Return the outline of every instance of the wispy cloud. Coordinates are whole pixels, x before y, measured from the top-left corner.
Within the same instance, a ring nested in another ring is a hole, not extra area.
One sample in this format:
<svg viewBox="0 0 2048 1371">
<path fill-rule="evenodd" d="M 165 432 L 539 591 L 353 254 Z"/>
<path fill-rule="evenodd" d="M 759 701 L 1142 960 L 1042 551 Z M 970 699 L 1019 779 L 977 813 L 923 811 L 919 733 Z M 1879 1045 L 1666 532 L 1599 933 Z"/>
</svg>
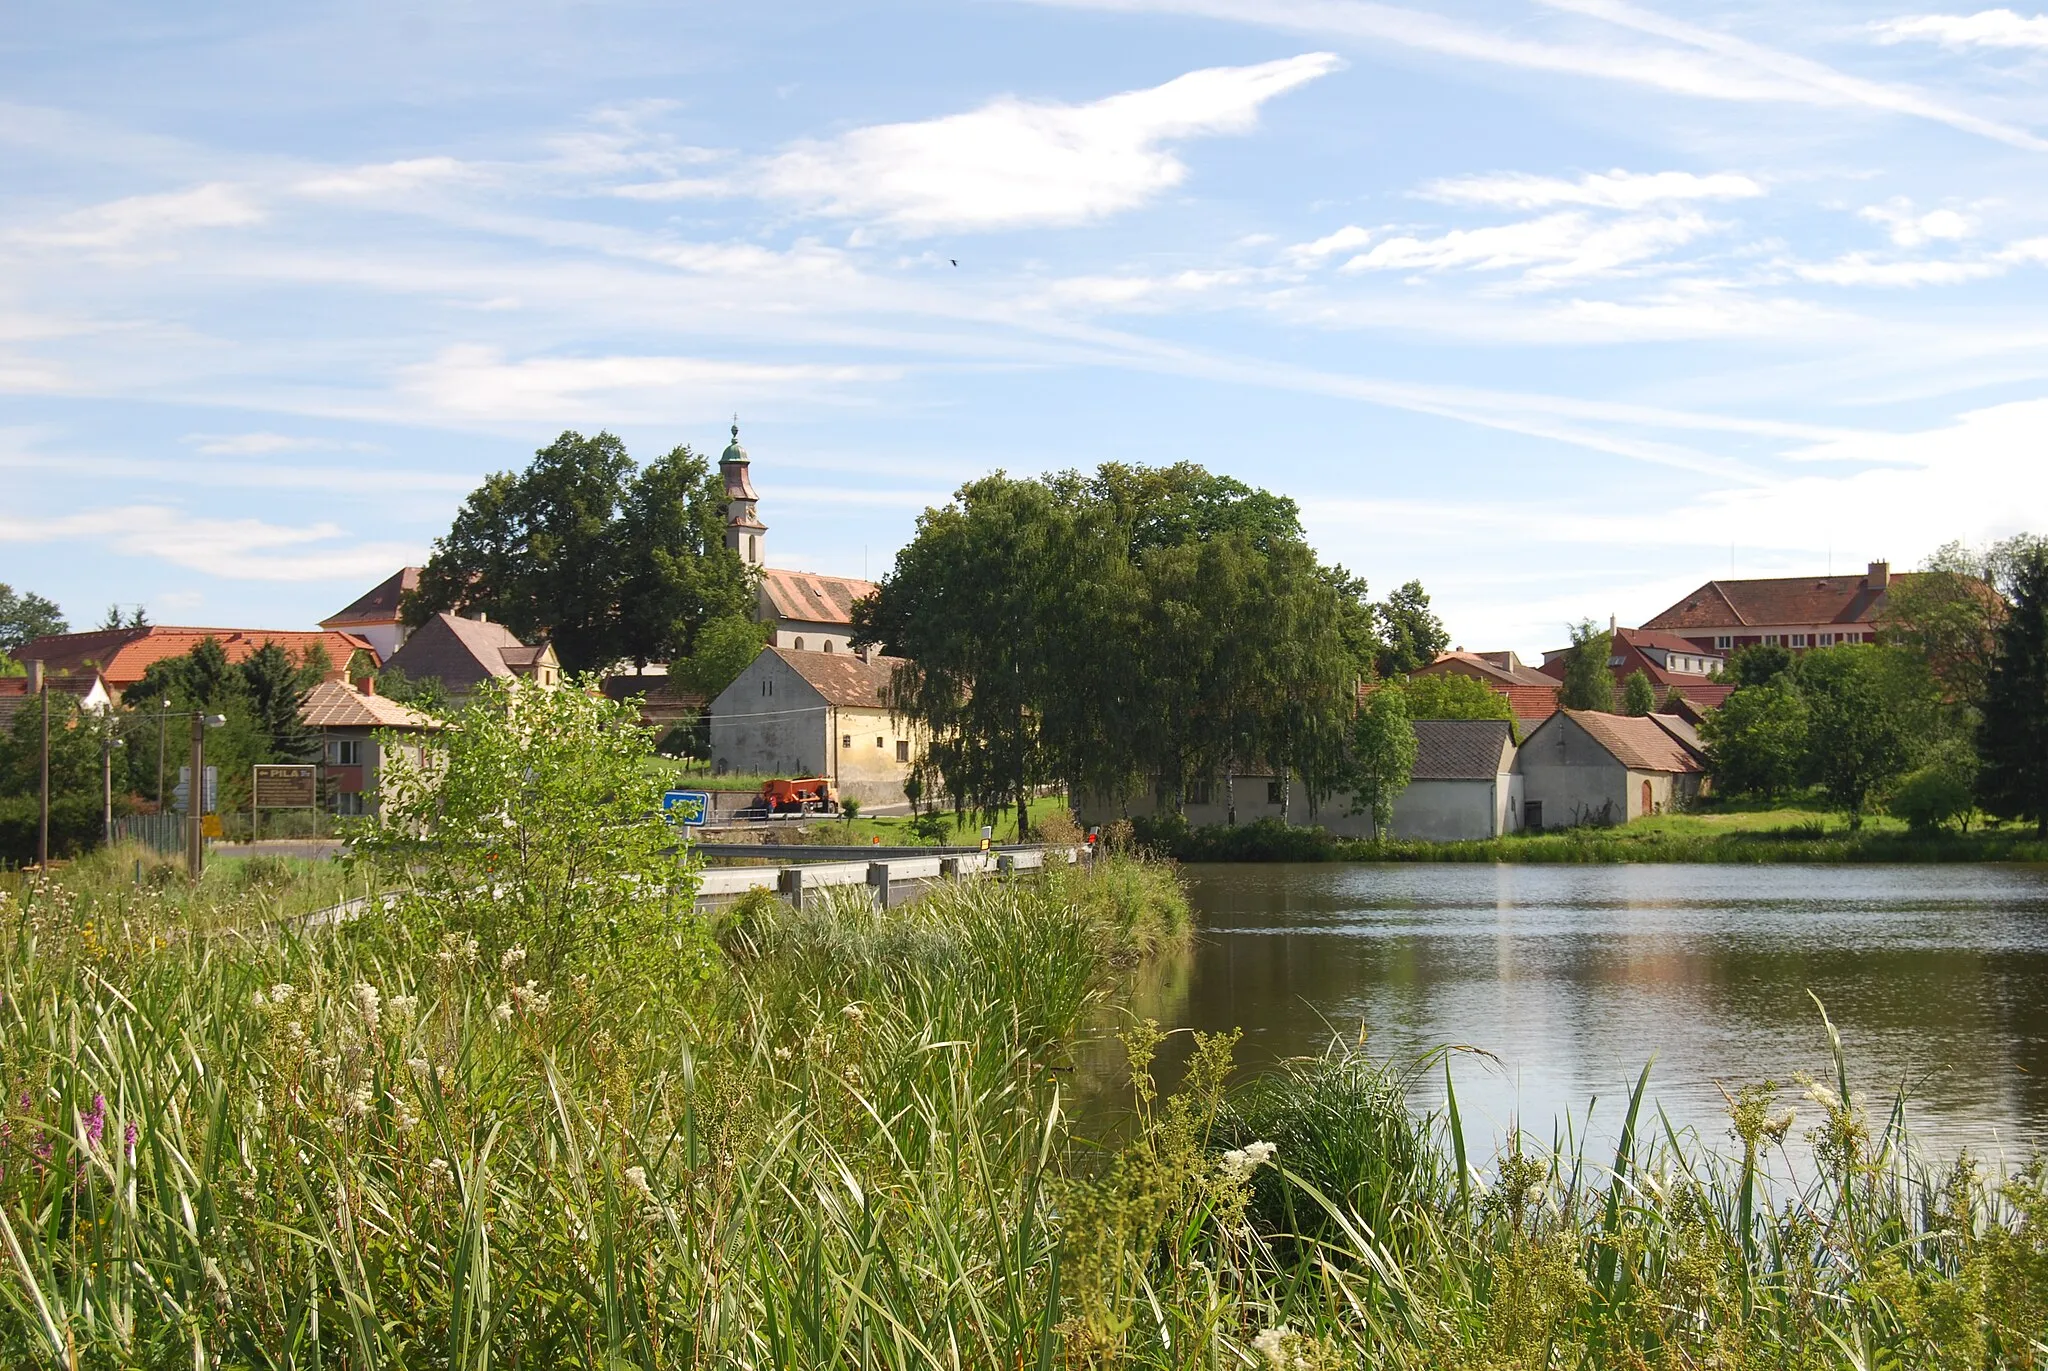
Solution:
<svg viewBox="0 0 2048 1371">
<path fill-rule="evenodd" d="M 1548 284 L 1594 276 L 1647 261 L 1710 232 L 1712 225 L 1698 214 L 1631 216 L 1606 222 L 1578 212 L 1563 212 L 1520 223 L 1451 231 L 1435 238 L 1404 236 L 1387 238 L 1344 264 L 1343 271 L 1523 270 L 1531 284 Z"/>
<path fill-rule="evenodd" d="M 1748 199 L 1764 195 L 1764 188 L 1752 178 L 1734 173 L 1697 174 L 1685 172 L 1634 173 L 1618 169 L 1605 173 L 1591 173 L 1574 180 L 1510 173 L 1444 179 L 1429 183 L 1418 192 L 1423 198 L 1449 203 L 1532 209 L 1565 204 L 1627 211 L 1684 201 Z"/>
<path fill-rule="evenodd" d="M 209 183 L 181 191 L 127 197 L 65 215 L 43 228 L 18 230 L 14 236 L 28 242 L 74 248 L 127 248 L 193 229 L 245 227 L 262 221 L 266 214 L 247 189 L 224 183 Z"/>
<path fill-rule="evenodd" d="M 407 369 L 405 387 L 439 410 L 453 414 L 545 422 L 589 416 L 638 418 L 771 395 L 783 399 L 849 396 L 853 389 L 901 377 L 903 367 L 850 364 L 763 364 L 682 356 L 620 355 L 590 357 L 541 357 L 509 362 L 495 349 L 477 346 L 449 348 L 433 361 Z"/>
<path fill-rule="evenodd" d="M 1942 209 L 1921 213 L 1903 196 L 1884 204 L 1869 206 L 1859 211 L 1860 217 L 1886 226 L 1893 244 L 1903 247 L 1919 247 L 1931 241 L 1953 241 L 1970 237 L 1976 227 L 1969 218 L 1954 210 Z"/>
<path fill-rule="evenodd" d="M 328 522 L 294 526 L 253 519 L 215 519 L 160 505 L 129 505 L 85 510 L 53 517 L 0 516 L 0 543 L 33 544 L 72 541 L 86 542 L 122 555 L 153 559 L 228 579 L 295 582 L 388 573 L 389 568 L 417 557 L 423 549 L 407 542 L 360 542 L 356 531 Z"/>
<path fill-rule="evenodd" d="M 1871 25 L 1880 43 L 1894 44 L 1909 41 L 1932 41 L 1950 49 L 1991 48 L 2048 50 L 2048 16 L 2025 17 L 2010 9 L 2000 8 L 1967 15 L 1934 14 L 1900 17 Z"/>
<path fill-rule="evenodd" d="M 801 145 L 769 160 L 760 173 L 760 189 L 824 214 L 883 222 L 907 234 L 1084 223 L 1136 207 L 1182 182 L 1188 170 L 1168 145 L 1190 137 L 1247 132 L 1264 102 L 1337 69 L 1342 64 L 1331 54 L 1315 53 L 1253 66 L 1198 70 L 1159 85 L 1076 106 L 1006 97 L 969 112 L 931 120 L 860 128 L 827 142 Z"/>
</svg>

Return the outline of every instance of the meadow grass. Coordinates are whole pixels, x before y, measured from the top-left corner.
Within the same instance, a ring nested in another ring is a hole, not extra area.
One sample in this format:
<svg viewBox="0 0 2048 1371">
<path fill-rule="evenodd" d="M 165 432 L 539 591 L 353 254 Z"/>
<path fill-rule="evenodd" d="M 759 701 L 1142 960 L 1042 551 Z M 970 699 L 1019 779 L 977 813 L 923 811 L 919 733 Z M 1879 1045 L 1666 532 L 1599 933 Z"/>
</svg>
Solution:
<svg viewBox="0 0 2048 1371">
<path fill-rule="evenodd" d="M 1134 967 L 1172 958 L 1187 936 L 1187 907 L 1169 868 L 1109 855 L 1098 866 L 951 886 L 886 913 L 850 890 L 796 910 L 764 896 L 721 914 L 713 973 L 688 983 L 651 982 L 598 963 L 540 981 L 524 955 L 384 909 L 342 927 L 300 931 L 252 882 L 239 907 L 75 868 L 0 905 L 0 1366 L 992 1368 L 2041 1366 L 2048 1363 L 2048 1196 L 2041 1168 L 1992 1176 L 1965 1157 L 1937 1167 L 1913 1153 L 1902 1110 L 1853 1096 L 1837 1042 L 1825 1079 L 1800 1086 L 1815 1164 L 1799 1183 L 1775 1179 L 1795 1131 L 1773 1086 L 1731 1100 L 1732 1149 L 1671 1129 L 1638 1086 L 1618 1150 L 1605 1157 L 1466 1135 L 1455 1106 L 1418 1113 L 1410 1087 L 1442 1057 L 1397 1064 L 1342 1050 L 1233 1086 L 1230 1036 L 1200 1039 L 1184 1082 L 1164 1093 L 1151 1076 L 1161 1032 L 1142 1021 L 1124 1034 L 1132 1123 L 1112 1140 L 1082 1137 L 1065 1108 L 1069 1051 Z"/>
</svg>

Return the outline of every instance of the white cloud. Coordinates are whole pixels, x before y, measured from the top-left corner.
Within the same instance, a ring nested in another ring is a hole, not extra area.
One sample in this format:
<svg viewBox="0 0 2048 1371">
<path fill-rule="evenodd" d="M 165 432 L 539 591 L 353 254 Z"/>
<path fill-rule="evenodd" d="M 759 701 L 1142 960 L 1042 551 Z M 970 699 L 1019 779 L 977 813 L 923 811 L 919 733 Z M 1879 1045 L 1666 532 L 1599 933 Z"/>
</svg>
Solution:
<svg viewBox="0 0 2048 1371">
<path fill-rule="evenodd" d="M 431 184 L 482 179 L 481 171 L 452 157 L 436 156 L 360 166 L 348 170 L 328 173 L 302 180 L 296 188 L 303 193 L 323 197 L 362 197 L 412 191 Z"/>
<path fill-rule="evenodd" d="M 1322 261 L 1335 254 L 1354 251 L 1370 242 L 1373 235 L 1370 230 L 1354 225 L 1348 225 L 1321 238 L 1289 248 L 1286 254 L 1289 259 L 1305 265 Z"/>
<path fill-rule="evenodd" d="M 1914 40 L 1933 41 L 1953 50 L 1974 47 L 1999 48 L 2034 48 L 2048 50 L 2048 16 L 2024 17 L 2010 9 L 2001 8 L 1968 15 L 1919 15 L 1878 22 L 1872 26 L 1880 43 L 1892 44 Z"/>
<path fill-rule="evenodd" d="M 1574 181 L 1523 174 L 1503 174 L 1446 179 L 1431 183 L 1419 193 L 1425 198 L 1444 202 L 1532 209 L 1564 204 L 1635 211 L 1654 205 L 1694 200 L 1755 198 L 1765 193 L 1761 185 L 1749 177 L 1732 173 L 1697 174 L 1684 172 L 1634 173 L 1618 169 L 1607 173 L 1590 173 Z"/>
<path fill-rule="evenodd" d="M 448 349 L 433 361 L 405 370 L 405 388 L 445 412 L 498 419 L 550 422 L 567 417 L 635 417 L 717 409 L 731 401 L 763 397 L 815 399 L 826 393 L 899 379 L 903 368 L 844 364 L 761 364 L 677 356 L 553 357 L 509 362 L 491 348 L 465 346 Z"/>
<path fill-rule="evenodd" d="M 1832 285 L 1901 287 L 1960 284 L 2004 274 L 2005 266 L 1993 260 L 1913 260 L 1879 261 L 1863 253 L 1849 253 L 1830 262 L 1800 265 L 1794 269 L 1803 280 Z"/>
<path fill-rule="evenodd" d="M 198 452 L 214 455 L 245 456 L 348 446 L 317 438 L 288 436 L 271 432 L 250 432 L 237 434 L 188 434 L 183 441 L 194 446 Z"/>
<path fill-rule="evenodd" d="M 1917 247 L 1932 241 L 1954 241 L 1970 236 L 1976 227 L 1972 221 L 1957 211 L 1942 209 L 1922 214 L 1916 211 L 1909 200 L 1899 196 L 1883 205 L 1870 206 L 1858 211 L 1861 218 L 1887 226 L 1892 242 L 1903 247 Z"/>
<path fill-rule="evenodd" d="M 230 579 L 291 582 L 387 574 L 390 567 L 416 560 L 423 549 L 409 543 L 357 541 L 358 532 L 327 522 L 299 526 L 275 525 L 256 519 L 213 519 L 166 506 L 138 505 L 95 509 L 54 517 L 0 516 L 0 543 L 40 543 L 75 541 L 129 556 L 163 560 L 182 567 Z"/>
<path fill-rule="evenodd" d="M 65 215 L 48 228 L 21 232 L 25 240 L 59 246 L 115 248 L 189 229 L 244 227 L 264 220 L 264 211 L 244 188 L 224 183 L 210 183 L 182 191 L 129 197 Z"/>
<path fill-rule="evenodd" d="M 1246 67 L 1197 70 L 1160 85 L 1077 106 L 1004 97 L 973 111 L 931 120 L 860 128 L 829 142 L 800 145 L 768 161 L 761 172 L 761 189 L 831 215 L 883 221 L 912 234 L 1083 223 L 1138 206 L 1184 180 L 1187 168 L 1165 145 L 1178 139 L 1249 131 L 1263 103 L 1340 67 L 1332 54 L 1315 53 Z"/>
<path fill-rule="evenodd" d="M 1563 212 L 1520 223 L 1449 232 L 1438 238 L 1391 237 L 1345 263 L 1343 270 L 1500 270 L 1525 268 L 1529 279 L 1539 283 L 1594 276 L 1649 259 L 1709 232 L 1712 226 L 1699 215 L 1636 216 L 1601 222 L 1579 212 Z"/>
</svg>

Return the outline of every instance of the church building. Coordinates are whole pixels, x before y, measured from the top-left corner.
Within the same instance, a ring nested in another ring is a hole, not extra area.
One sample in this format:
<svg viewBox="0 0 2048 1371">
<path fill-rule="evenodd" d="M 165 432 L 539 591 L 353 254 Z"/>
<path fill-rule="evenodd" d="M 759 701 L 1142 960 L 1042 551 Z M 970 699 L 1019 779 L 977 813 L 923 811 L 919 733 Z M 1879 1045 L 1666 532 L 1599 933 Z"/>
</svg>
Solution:
<svg viewBox="0 0 2048 1371">
<path fill-rule="evenodd" d="M 737 422 L 731 429 L 732 439 L 719 459 L 727 504 L 725 544 L 760 573 L 758 620 L 773 627 L 768 646 L 787 650 L 844 653 L 851 651 L 853 604 L 877 590 L 867 580 L 768 567 L 765 556 L 766 527 L 758 515 L 758 497 L 750 478 L 750 458 L 739 442 Z"/>
</svg>

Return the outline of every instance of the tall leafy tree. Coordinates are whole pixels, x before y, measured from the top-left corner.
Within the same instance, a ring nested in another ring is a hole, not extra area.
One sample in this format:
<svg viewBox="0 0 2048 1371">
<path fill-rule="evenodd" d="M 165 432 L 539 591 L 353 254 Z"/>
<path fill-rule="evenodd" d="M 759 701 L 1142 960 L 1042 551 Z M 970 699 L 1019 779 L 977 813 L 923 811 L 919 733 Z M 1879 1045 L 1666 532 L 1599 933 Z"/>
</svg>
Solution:
<svg viewBox="0 0 2048 1371">
<path fill-rule="evenodd" d="M 1915 740 L 1923 740 L 1927 701 L 1912 699 L 1905 668 L 1914 663 L 1903 655 L 1880 647 L 1846 646 L 1808 652 L 1798 662 L 1795 679 L 1809 707 L 1807 774 L 1840 810 L 1847 812 L 1852 828 L 1859 828 L 1870 802 L 1915 764 Z M 1922 729 L 1912 726 L 1916 714 L 1922 718 Z"/>
<path fill-rule="evenodd" d="M 1734 651 L 1728 659 L 1724 675 L 1733 679 L 1739 687 L 1761 686 L 1791 675 L 1795 660 L 1790 650 L 1778 644 L 1753 644 Z"/>
<path fill-rule="evenodd" d="M 1613 712 L 1615 704 L 1612 674 L 1609 666 L 1612 638 L 1611 632 L 1596 626 L 1592 620 L 1586 619 L 1570 627 L 1571 645 L 1567 652 L 1565 673 L 1559 697 L 1560 703 L 1567 709 Z"/>
<path fill-rule="evenodd" d="M 566 670 L 577 671 L 603 666 L 621 656 L 619 512 L 634 466 L 621 440 L 606 431 L 589 438 L 570 430 L 539 451 L 522 474 L 496 473 L 468 498 L 421 573 L 418 589 L 408 595 L 404 612 L 408 624 L 423 624 L 435 611 L 484 611 L 523 638 L 549 638 Z"/>
<path fill-rule="evenodd" d="M 1382 650 L 1378 664 L 1380 677 L 1387 678 L 1412 672 L 1434 661 L 1448 647 L 1449 637 L 1440 620 L 1430 608 L 1430 599 L 1419 581 L 1411 580 L 1392 592 L 1378 610 Z"/>
<path fill-rule="evenodd" d="M 69 632 L 69 626 L 55 602 L 29 591 L 16 592 L 11 586 L 0 582 L 0 652 L 9 653 L 38 637 Z"/>
<path fill-rule="evenodd" d="M 2036 550 L 2021 559 L 2012 577 L 2012 608 L 1996 632 L 1996 651 L 1985 677 L 1981 718 L 1976 741 L 1982 765 L 1977 778 L 1977 792 L 1986 811 L 1998 817 L 2033 820 L 2038 836 L 2048 840 L 2048 554 Z"/>
<path fill-rule="evenodd" d="M 1395 799 L 1409 784 L 1420 746 L 1406 707 L 1406 693 L 1394 688 L 1380 688 L 1370 693 L 1359 709 L 1353 726 L 1352 813 L 1370 813 L 1376 839 L 1384 840 L 1391 826 Z"/>
<path fill-rule="evenodd" d="M 1397 684 L 1405 698 L 1409 717 L 1414 720 L 1475 720 L 1494 719 L 1515 722 L 1509 698 L 1476 678 L 1447 671 L 1407 677 Z"/>
<path fill-rule="evenodd" d="M 1781 677 L 1764 684 L 1741 687 L 1733 691 L 1719 708 L 1707 714 L 1700 727 L 1717 787 L 1732 794 L 1755 794 L 1771 798 L 1799 784 L 1807 764 L 1809 711 L 1805 700 L 1791 680 Z"/>
<path fill-rule="evenodd" d="M 623 654 L 642 667 L 649 661 L 676 661 L 696 651 L 700 633 L 713 621 L 751 618 L 756 591 L 753 573 L 737 552 L 724 546 L 725 489 L 714 467 L 687 446 L 678 446 L 640 471 L 621 505 L 616 549 L 621 562 L 618 595 L 618 641 Z"/>
<path fill-rule="evenodd" d="M 1645 671 L 1639 668 L 1624 681 L 1623 712 L 1632 716 L 1646 716 L 1654 712 L 1656 705 L 1655 688 Z"/>
<path fill-rule="evenodd" d="M 758 656 L 766 643 L 771 630 L 769 625 L 761 624 L 748 617 L 730 615 L 711 620 L 697 631 L 694 649 L 685 657 L 670 662 L 671 687 L 703 695 L 707 699 L 717 696 Z"/>
</svg>

